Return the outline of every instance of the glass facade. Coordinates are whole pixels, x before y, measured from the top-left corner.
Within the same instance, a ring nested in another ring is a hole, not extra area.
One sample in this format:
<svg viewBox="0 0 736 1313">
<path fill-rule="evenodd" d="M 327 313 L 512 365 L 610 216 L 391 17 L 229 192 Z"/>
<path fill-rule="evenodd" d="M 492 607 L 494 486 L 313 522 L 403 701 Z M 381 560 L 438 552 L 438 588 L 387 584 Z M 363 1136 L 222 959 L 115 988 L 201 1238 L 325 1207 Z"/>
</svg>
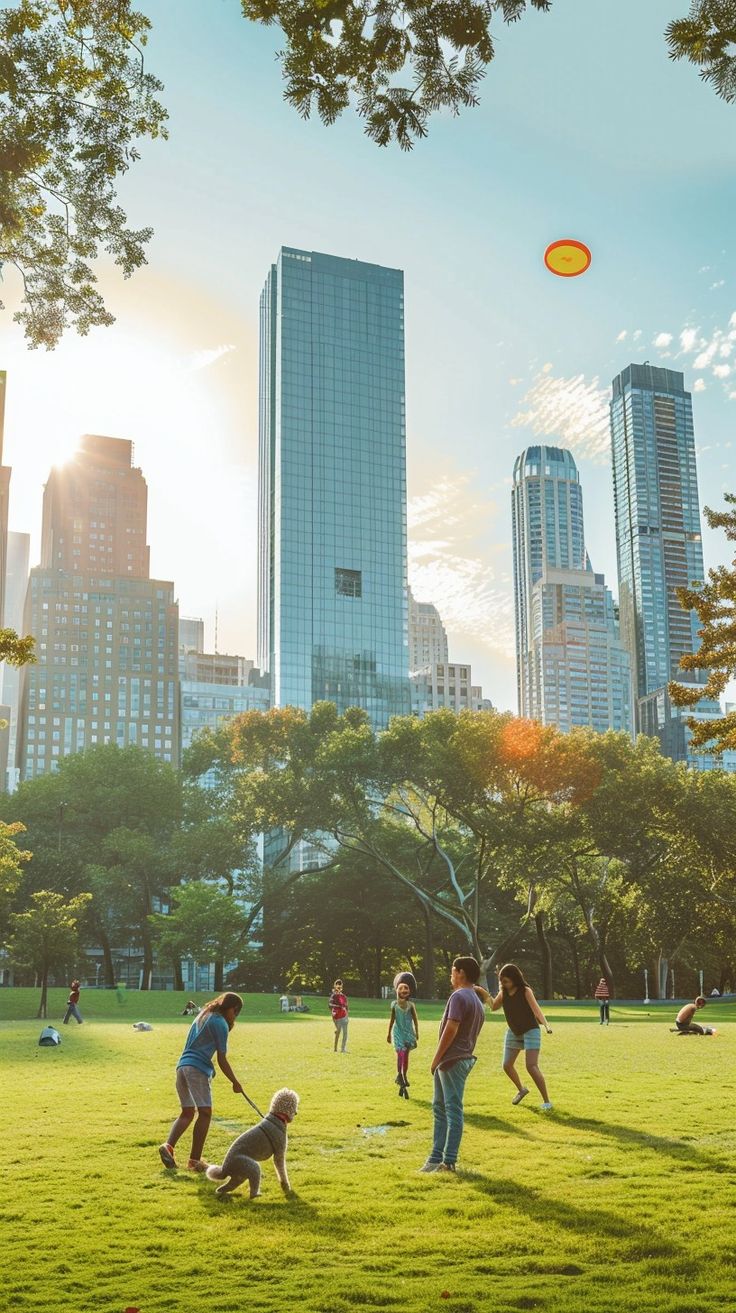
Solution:
<svg viewBox="0 0 736 1313">
<path fill-rule="evenodd" d="M 602 575 L 593 573 L 585 550 L 582 493 L 573 454 L 557 447 L 531 446 L 515 461 L 512 494 L 512 505 L 518 697 L 520 714 L 566 730 L 583 725 L 602 732 L 611 729 L 632 732 L 630 660 L 619 635 L 618 621 L 612 597 Z"/>
<path fill-rule="evenodd" d="M 682 372 L 633 363 L 613 379 L 610 413 L 617 553 L 622 634 L 632 657 L 637 730 L 659 736 L 665 754 L 701 769 L 709 769 L 716 759 L 691 752 L 681 713 L 671 705 L 665 689 L 671 679 L 701 685 L 707 681 L 707 671 L 681 672 L 680 657 L 698 650 L 697 616 L 682 609 L 675 590 L 704 580 L 704 571 L 691 394 L 685 390 Z M 704 699 L 694 710 L 695 718 L 720 715 L 719 704 Z"/>
<path fill-rule="evenodd" d="M 316 700 L 332 700 L 341 711 L 352 705 L 364 706 L 377 729 L 385 726 L 392 715 L 409 712 L 406 562 L 405 394 L 403 278 L 401 271 L 317 253 L 283 248 L 267 279 L 261 300 L 259 479 L 259 666 L 270 674 L 273 705 L 310 708 Z"/>
<path fill-rule="evenodd" d="M 674 589 L 703 580 L 704 574 L 691 396 L 684 389 L 684 376 L 677 371 L 632 364 L 612 381 L 611 424 L 614 493 L 622 633 L 632 654 L 635 695 L 641 699 L 680 675 L 680 657 L 697 649 L 697 618 L 680 607 Z M 692 682 L 705 683 L 706 672 L 698 672 Z"/>
</svg>

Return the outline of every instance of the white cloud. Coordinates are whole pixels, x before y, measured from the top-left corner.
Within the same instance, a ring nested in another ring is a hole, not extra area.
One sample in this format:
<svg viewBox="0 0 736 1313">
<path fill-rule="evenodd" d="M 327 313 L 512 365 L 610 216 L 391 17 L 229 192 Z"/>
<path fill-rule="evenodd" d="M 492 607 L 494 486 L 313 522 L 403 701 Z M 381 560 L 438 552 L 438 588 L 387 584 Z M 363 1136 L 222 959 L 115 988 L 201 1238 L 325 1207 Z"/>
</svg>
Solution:
<svg viewBox="0 0 736 1313">
<path fill-rule="evenodd" d="M 189 357 L 188 362 L 189 369 L 194 372 L 202 370 L 209 367 L 224 356 L 236 349 L 234 344 L 222 344 L 213 348 L 207 348 L 196 351 Z"/>
<path fill-rule="evenodd" d="M 711 270 L 711 265 L 705 265 L 698 268 L 698 273 L 701 274 L 707 272 Z"/>
<path fill-rule="evenodd" d="M 673 339 L 673 334 L 666 332 L 659 332 L 653 340 L 653 346 L 660 348 L 665 348 L 669 346 Z"/>
<path fill-rule="evenodd" d="M 616 339 L 617 343 L 625 340 L 627 336 L 627 330 L 623 330 L 617 335 Z"/>
<path fill-rule="evenodd" d="M 725 285 L 725 279 L 721 279 L 711 284 L 709 290 L 715 290 Z"/>
<path fill-rule="evenodd" d="M 641 338 L 643 334 L 643 330 L 638 329 L 633 332 L 633 341 L 637 341 Z"/>
<path fill-rule="evenodd" d="M 731 373 L 731 367 L 727 364 L 718 364 L 713 367 L 713 373 L 715 377 L 722 379 L 727 378 Z"/>
<path fill-rule="evenodd" d="M 706 388 L 706 384 L 703 378 L 697 378 L 693 386 L 693 392 L 703 392 Z"/>
<path fill-rule="evenodd" d="M 529 427 L 534 434 L 554 438 L 576 454 L 600 463 L 607 461 L 609 448 L 608 391 L 600 386 L 598 376 L 588 381 L 582 374 L 571 378 L 555 377 L 551 372 L 551 366 L 545 366 L 522 401 L 522 407 L 511 421 L 512 427 Z"/>
<path fill-rule="evenodd" d="M 682 352 L 687 353 L 691 352 L 697 348 L 699 337 L 699 329 L 690 327 L 687 327 L 680 332 L 680 343 Z"/>
<path fill-rule="evenodd" d="M 508 657 L 514 653 L 514 625 L 511 581 L 504 575 L 498 577 L 488 559 L 488 546 L 484 539 L 497 511 L 493 503 L 474 498 L 469 490 L 475 481 L 475 474 L 465 474 L 454 479 L 442 479 L 429 493 L 409 499 L 408 507 L 408 555 L 410 584 L 417 600 L 430 601 L 437 607 L 448 631 L 451 651 L 461 650 L 463 637 L 482 642 L 490 650 Z"/>
</svg>

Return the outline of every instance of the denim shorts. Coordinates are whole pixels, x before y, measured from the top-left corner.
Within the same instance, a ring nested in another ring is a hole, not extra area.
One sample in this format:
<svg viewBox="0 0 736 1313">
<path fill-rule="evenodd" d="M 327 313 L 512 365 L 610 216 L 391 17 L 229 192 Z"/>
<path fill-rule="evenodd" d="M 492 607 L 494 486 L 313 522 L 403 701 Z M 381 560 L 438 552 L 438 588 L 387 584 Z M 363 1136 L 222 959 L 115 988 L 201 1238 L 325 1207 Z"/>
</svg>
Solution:
<svg viewBox="0 0 736 1313">
<path fill-rule="evenodd" d="M 537 1025 L 521 1035 L 517 1035 L 508 1028 L 506 1032 L 504 1047 L 504 1063 L 510 1057 L 523 1050 L 541 1050 L 541 1029 Z"/>
<path fill-rule="evenodd" d="M 211 1080 L 204 1072 L 192 1066 L 185 1066 L 177 1069 L 176 1074 L 176 1089 L 182 1107 L 212 1108 Z"/>
</svg>

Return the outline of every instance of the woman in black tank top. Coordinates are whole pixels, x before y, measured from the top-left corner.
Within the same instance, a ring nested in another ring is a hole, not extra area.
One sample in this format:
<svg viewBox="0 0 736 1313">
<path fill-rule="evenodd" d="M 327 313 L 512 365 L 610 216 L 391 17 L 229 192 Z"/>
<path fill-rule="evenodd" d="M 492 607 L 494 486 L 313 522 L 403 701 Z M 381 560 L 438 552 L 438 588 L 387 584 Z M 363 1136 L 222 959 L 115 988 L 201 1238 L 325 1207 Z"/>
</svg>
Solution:
<svg viewBox="0 0 736 1313">
<path fill-rule="evenodd" d="M 498 972 L 499 992 L 494 998 L 486 991 L 476 986 L 476 991 L 485 1003 L 489 1004 L 494 1012 L 503 1008 L 508 1027 L 505 1041 L 503 1069 L 516 1087 L 517 1092 L 511 1102 L 518 1105 L 529 1092 L 516 1071 L 515 1064 L 519 1053 L 524 1050 L 527 1071 L 542 1095 L 542 1108 L 546 1111 L 552 1108 L 543 1074 L 538 1067 L 542 1025 L 548 1034 L 552 1033 L 532 990 L 525 980 L 519 967 L 514 964 L 507 964 Z"/>
</svg>

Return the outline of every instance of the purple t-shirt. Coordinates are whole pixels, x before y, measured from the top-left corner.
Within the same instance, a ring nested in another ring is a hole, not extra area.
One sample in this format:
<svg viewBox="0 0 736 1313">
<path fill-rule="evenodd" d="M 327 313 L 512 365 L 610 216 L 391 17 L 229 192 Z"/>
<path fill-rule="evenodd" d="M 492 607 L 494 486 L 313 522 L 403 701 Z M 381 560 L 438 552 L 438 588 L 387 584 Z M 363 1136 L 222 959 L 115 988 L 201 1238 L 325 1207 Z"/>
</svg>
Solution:
<svg viewBox="0 0 736 1313">
<path fill-rule="evenodd" d="M 441 1036 L 448 1020 L 459 1022 L 458 1030 L 451 1044 L 445 1053 L 439 1065 L 440 1069 L 446 1069 L 459 1060 L 471 1057 L 485 1018 L 484 1006 L 472 988 L 461 988 L 453 991 L 449 998 L 440 1024 L 439 1035 Z"/>
</svg>

